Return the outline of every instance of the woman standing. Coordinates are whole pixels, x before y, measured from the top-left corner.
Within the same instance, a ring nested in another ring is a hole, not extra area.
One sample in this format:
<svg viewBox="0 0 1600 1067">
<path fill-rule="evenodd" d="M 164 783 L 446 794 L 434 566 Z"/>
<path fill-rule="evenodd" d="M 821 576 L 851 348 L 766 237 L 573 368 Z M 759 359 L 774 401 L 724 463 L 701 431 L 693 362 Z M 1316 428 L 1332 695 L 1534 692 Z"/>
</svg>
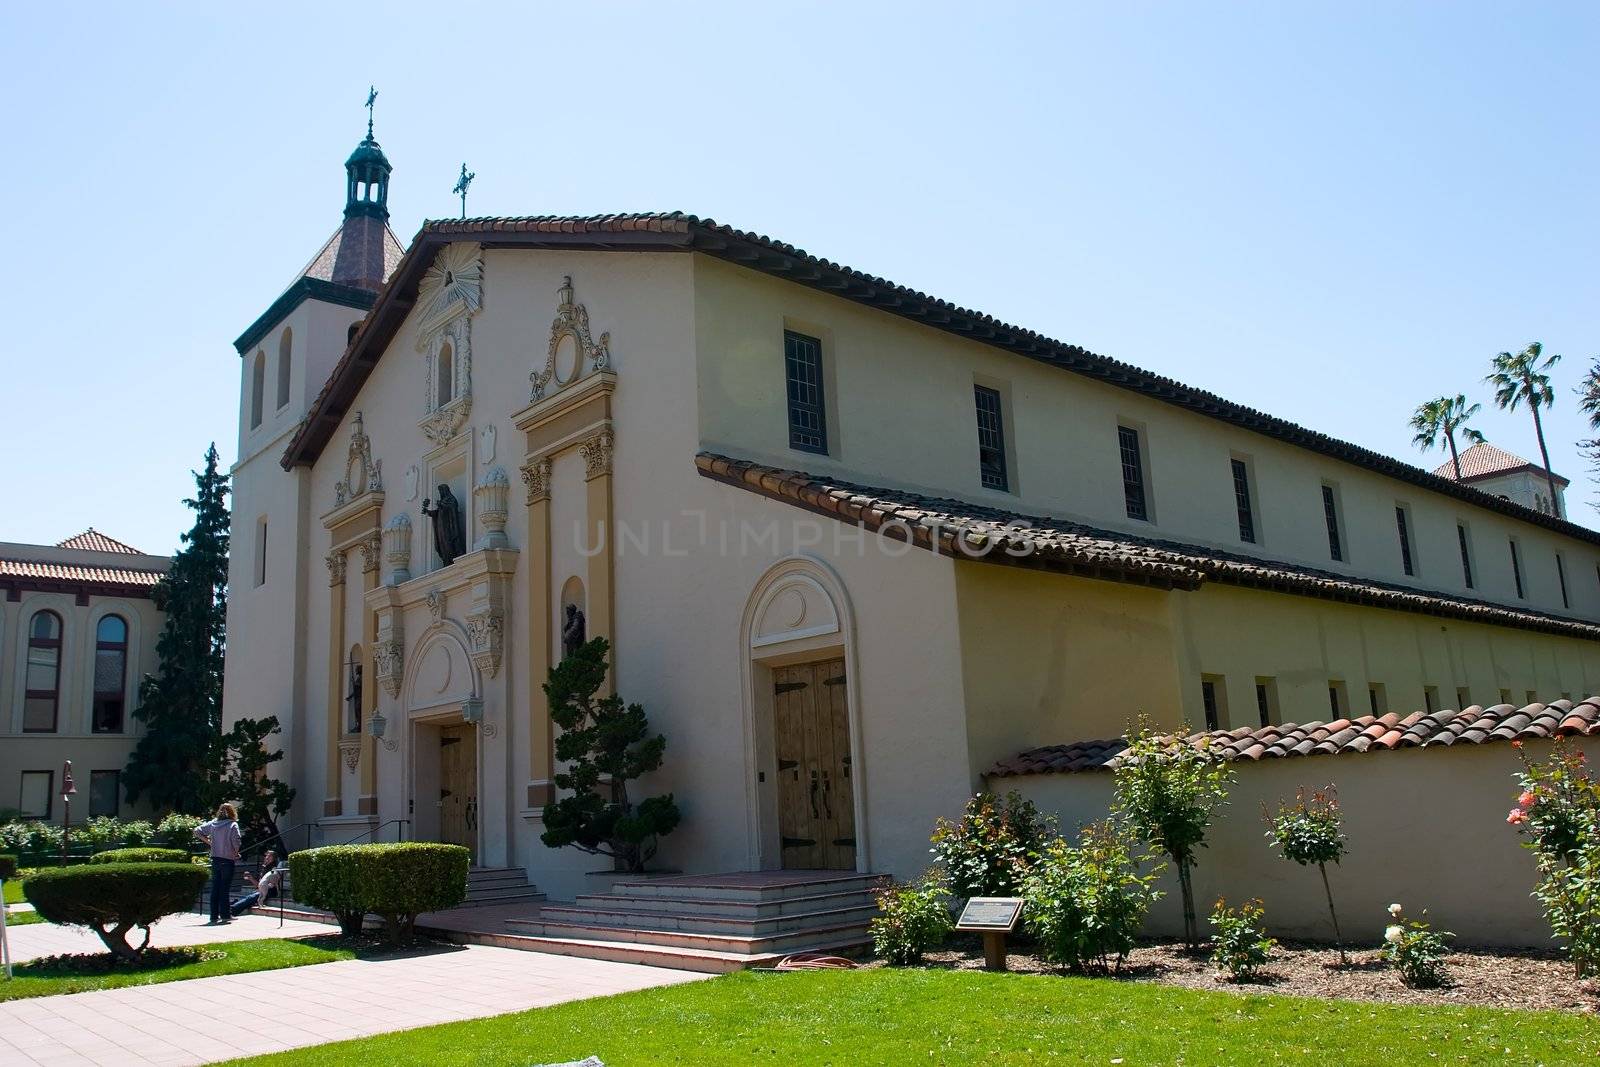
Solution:
<svg viewBox="0 0 1600 1067">
<path fill-rule="evenodd" d="M 195 828 L 195 836 L 209 845 L 212 877 L 209 903 L 211 924 L 226 924 L 231 922 L 229 901 L 235 865 L 240 857 L 241 839 L 235 808 L 230 804 L 224 803 L 218 808 L 214 819 Z"/>
</svg>

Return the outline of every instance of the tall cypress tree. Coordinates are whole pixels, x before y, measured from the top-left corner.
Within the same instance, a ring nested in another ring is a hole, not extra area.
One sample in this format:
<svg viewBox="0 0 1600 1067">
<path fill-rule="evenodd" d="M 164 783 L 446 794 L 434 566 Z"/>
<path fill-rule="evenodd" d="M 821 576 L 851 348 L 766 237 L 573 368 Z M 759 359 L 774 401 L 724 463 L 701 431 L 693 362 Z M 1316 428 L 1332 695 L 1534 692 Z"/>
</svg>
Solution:
<svg viewBox="0 0 1600 1067">
<path fill-rule="evenodd" d="M 198 492 L 184 503 L 195 512 L 195 520 L 167 574 L 154 590 L 154 602 L 167 616 L 157 647 L 159 672 L 143 679 L 136 716 L 147 728 L 130 757 L 123 780 L 129 802 L 145 797 L 158 809 L 200 814 L 206 802 L 206 782 L 217 770 L 212 766 L 221 735 L 224 650 L 229 546 L 228 475 L 218 471 L 218 453 L 213 443 L 205 455 L 205 470 L 194 474 Z"/>
</svg>

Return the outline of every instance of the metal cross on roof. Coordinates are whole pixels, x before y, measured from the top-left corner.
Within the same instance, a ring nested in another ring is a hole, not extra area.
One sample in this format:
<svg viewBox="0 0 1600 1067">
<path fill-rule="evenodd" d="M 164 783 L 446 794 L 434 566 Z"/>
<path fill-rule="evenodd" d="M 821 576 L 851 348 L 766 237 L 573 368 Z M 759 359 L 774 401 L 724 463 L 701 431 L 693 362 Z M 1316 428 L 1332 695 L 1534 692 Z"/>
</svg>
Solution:
<svg viewBox="0 0 1600 1067">
<path fill-rule="evenodd" d="M 467 171 L 466 163 L 462 163 L 460 175 L 456 184 L 451 191 L 461 197 L 461 218 L 466 219 L 466 201 L 468 189 L 475 178 L 475 173 Z"/>
<path fill-rule="evenodd" d="M 375 101 L 378 94 L 375 87 L 369 85 L 369 93 L 365 105 L 369 112 L 368 136 L 369 140 L 373 135 L 373 116 Z"/>
</svg>

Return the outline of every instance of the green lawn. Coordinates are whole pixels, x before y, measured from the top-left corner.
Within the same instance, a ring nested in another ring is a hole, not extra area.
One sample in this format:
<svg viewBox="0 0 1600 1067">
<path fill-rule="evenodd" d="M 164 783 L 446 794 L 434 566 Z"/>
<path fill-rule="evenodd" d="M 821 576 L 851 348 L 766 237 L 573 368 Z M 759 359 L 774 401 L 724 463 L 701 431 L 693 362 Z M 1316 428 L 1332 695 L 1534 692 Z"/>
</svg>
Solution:
<svg viewBox="0 0 1600 1067">
<path fill-rule="evenodd" d="M 851 972 L 744 973 L 707 981 L 235 1061 L 265 1067 L 426 1064 L 432 1067 L 515 1067 L 598 1056 L 610 1067 L 647 1064 L 813 1065 L 1033 1063 L 1261 1065 L 1291 1063 L 1352 1065 L 1594 1063 L 1600 1046 L 1600 1021 L 1558 1013 L 1514 1013 L 1472 1008 L 1412 1007 L 1202 991 L 1112 980 L 914 970 L 860 970 Z"/>
<path fill-rule="evenodd" d="M 13 904 L 25 902 L 22 892 L 22 879 L 20 877 L 7 880 L 3 883 L 3 903 L 8 904 Z"/>
<path fill-rule="evenodd" d="M 82 973 L 46 960 L 18 963 L 10 983 L 0 978 L 0 1001 L 173 981 L 323 963 L 354 958 L 357 952 L 335 935 L 301 940 L 269 939 L 196 946 L 203 951 L 203 959 L 144 969 L 117 966 L 102 973 Z"/>
<path fill-rule="evenodd" d="M 38 923 L 44 921 L 33 911 L 8 911 L 6 915 L 6 923 L 8 927 L 23 926 Z"/>
</svg>

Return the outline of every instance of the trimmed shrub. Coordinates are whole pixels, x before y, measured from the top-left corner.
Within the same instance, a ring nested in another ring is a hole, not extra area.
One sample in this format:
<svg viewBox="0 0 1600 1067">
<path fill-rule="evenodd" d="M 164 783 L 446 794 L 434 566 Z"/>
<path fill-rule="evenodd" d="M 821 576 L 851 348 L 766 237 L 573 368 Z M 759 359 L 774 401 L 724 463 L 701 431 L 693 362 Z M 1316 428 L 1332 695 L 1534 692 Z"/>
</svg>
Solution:
<svg viewBox="0 0 1600 1067">
<path fill-rule="evenodd" d="M 869 922 L 874 954 L 891 964 L 903 966 L 919 963 L 927 949 L 941 943 L 953 927 L 945 888 L 936 877 L 926 875 L 918 882 L 889 886 L 876 891 L 879 914 Z"/>
<path fill-rule="evenodd" d="M 939 819 L 932 837 L 932 852 L 944 870 L 952 894 L 963 899 L 979 896 L 1018 896 L 1023 881 L 1045 844 L 1056 836 L 1054 820 L 1041 814 L 1032 802 L 1011 791 L 1003 800 L 990 793 L 979 793 L 969 800 L 959 821 Z"/>
<path fill-rule="evenodd" d="M 62 832 L 60 826 L 36 820 L 20 820 L 0 826 L 0 846 L 19 854 L 59 851 L 62 843 Z"/>
<path fill-rule="evenodd" d="M 74 826 L 71 831 L 71 840 L 74 846 L 82 845 L 98 849 L 119 847 L 123 842 L 123 824 L 114 817 L 91 817 L 81 824 Z"/>
<path fill-rule="evenodd" d="M 162 917 L 189 909 L 207 879 L 207 872 L 197 865 L 170 863 L 131 863 L 127 864 L 92 864 L 46 870 L 30 875 L 23 882 L 24 897 L 44 920 L 61 925 L 83 926 L 94 930 L 113 956 L 137 962 L 149 943 L 149 926 Z M 136 927 L 145 929 L 144 942 L 136 948 L 128 944 L 127 934 Z"/>
<path fill-rule="evenodd" d="M 1054 965 L 1076 971 L 1105 971 L 1120 964 L 1131 951 L 1150 905 L 1162 895 L 1155 885 L 1160 869 L 1144 871 L 1144 864 L 1155 857 L 1138 855 L 1129 833 L 1108 822 L 1085 826 L 1075 847 L 1060 839 L 1047 846 L 1024 886 L 1024 921 L 1029 932 L 1038 939 L 1042 956 Z"/>
<path fill-rule="evenodd" d="M 89 862 L 96 864 L 135 863 L 190 863 L 190 854 L 184 850 L 152 847 L 142 848 L 131 847 L 112 849 L 97 853 L 91 857 Z"/>
<path fill-rule="evenodd" d="M 392 939 L 398 943 L 411 938 L 417 914 L 456 906 L 464 900 L 471 852 L 459 846 L 416 842 L 327 846 L 293 853 L 289 858 L 290 876 L 296 899 L 335 914 L 345 935 L 359 934 L 365 914 L 375 913 L 384 919 Z"/>
<path fill-rule="evenodd" d="M 151 822 L 144 820 L 132 820 L 122 824 L 121 844 L 125 847 L 135 848 L 152 845 L 155 834 L 155 829 Z"/>
<path fill-rule="evenodd" d="M 0 880 L 10 880 L 15 878 L 18 870 L 18 861 L 16 856 L 11 854 L 0 854 Z"/>
<path fill-rule="evenodd" d="M 334 914 L 344 935 L 352 936 L 360 934 L 364 917 L 368 909 L 361 890 L 360 845 L 333 845 L 299 851 L 289 856 L 290 878 L 296 900 Z"/>
</svg>

